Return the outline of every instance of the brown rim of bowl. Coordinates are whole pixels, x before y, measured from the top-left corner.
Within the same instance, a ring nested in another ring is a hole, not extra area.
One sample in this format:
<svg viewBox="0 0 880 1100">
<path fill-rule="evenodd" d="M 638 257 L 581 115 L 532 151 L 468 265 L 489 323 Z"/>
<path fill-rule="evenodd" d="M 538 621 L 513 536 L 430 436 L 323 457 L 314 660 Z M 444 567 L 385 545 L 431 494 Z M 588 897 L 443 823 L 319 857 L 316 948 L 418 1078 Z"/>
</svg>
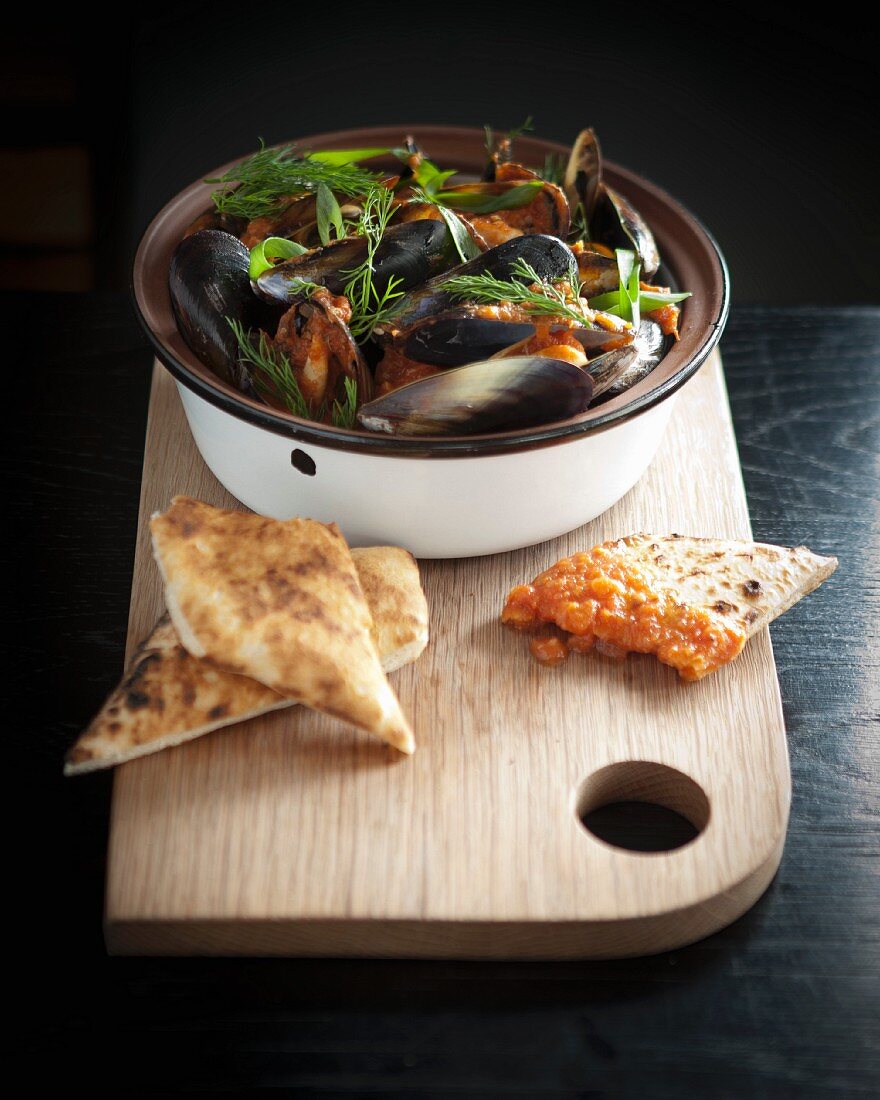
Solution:
<svg viewBox="0 0 880 1100">
<path fill-rule="evenodd" d="M 570 419 L 525 430 L 457 437 L 405 437 L 336 428 L 308 421 L 274 409 L 244 395 L 214 375 L 186 346 L 177 329 L 168 292 L 168 271 L 171 255 L 187 226 L 210 205 L 210 186 L 199 180 L 180 192 L 155 216 L 140 241 L 133 268 L 132 289 L 137 315 L 159 359 L 179 382 L 211 404 L 250 424 L 304 443 L 367 454 L 418 457 L 462 457 L 498 454 L 553 445 L 578 436 L 605 430 L 646 411 L 678 390 L 700 367 L 720 339 L 729 309 L 729 275 L 718 245 L 699 221 L 666 192 L 634 173 L 606 161 L 605 176 L 632 201 L 652 227 L 663 259 L 663 271 L 677 285 L 694 293 L 684 304 L 680 341 L 671 348 L 651 374 L 624 393 L 602 405 Z M 398 144 L 404 133 L 419 135 L 430 156 L 442 163 L 454 164 L 463 172 L 480 173 L 485 159 L 483 131 L 474 128 L 431 125 L 397 125 L 318 134 L 295 140 L 301 148 L 389 147 Z M 527 164 L 541 163 L 547 154 L 568 154 L 568 146 L 523 135 L 517 139 L 517 155 Z M 207 175 L 218 176 L 242 158 L 238 158 Z"/>
</svg>

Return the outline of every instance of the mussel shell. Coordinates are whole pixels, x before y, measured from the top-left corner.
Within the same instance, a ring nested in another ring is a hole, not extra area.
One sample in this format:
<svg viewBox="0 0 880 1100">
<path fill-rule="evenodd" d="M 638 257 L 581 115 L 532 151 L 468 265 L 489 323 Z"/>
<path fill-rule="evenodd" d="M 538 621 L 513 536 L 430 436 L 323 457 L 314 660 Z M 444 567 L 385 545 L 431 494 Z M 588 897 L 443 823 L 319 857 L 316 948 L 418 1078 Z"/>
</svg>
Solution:
<svg viewBox="0 0 880 1100">
<path fill-rule="evenodd" d="M 581 282 L 581 293 L 588 298 L 607 292 L 616 291 L 619 286 L 619 269 L 616 257 L 609 257 L 599 252 L 586 250 L 578 254 L 578 269 Z"/>
<path fill-rule="evenodd" d="M 558 238 L 542 234 L 533 234 L 510 239 L 467 262 L 434 277 L 401 299 L 393 320 L 393 329 L 405 329 L 417 321 L 445 310 L 453 305 L 453 296 L 443 288 L 444 283 L 453 277 L 489 274 L 501 280 L 509 280 L 515 276 L 514 265 L 521 260 L 533 267 L 541 280 L 550 281 L 566 278 L 577 269 L 576 259 L 568 246 Z M 384 326 L 384 331 L 390 331 L 391 326 Z"/>
<path fill-rule="evenodd" d="M 593 128 L 587 128 L 580 133 L 574 142 L 564 175 L 563 187 L 572 211 L 579 205 L 583 206 L 588 222 L 592 220 L 598 198 L 601 181 L 601 149 Z"/>
<path fill-rule="evenodd" d="M 669 341 L 657 323 L 647 319 L 642 319 L 632 344 L 627 347 L 608 352 L 591 362 L 587 369 L 593 373 L 596 386 L 595 396 L 603 395 L 607 399 L 622 393 L 643 379 L 658 365 L 664 354 Z"/>
<path fill-rule="evenodd" d="M 527 356 L 488 360 L 440 373 L 409 384 L 362 406 L 357 413 L 359 423 L 367 430 L 397 435 L 465 435 L 525 429 L 570 418 L 586 410 L 593 396 L 593 383 L 588 373 L 566 362 L 541 357 Z"/>
<path fill-rule="evenodd" d="M 660 256 L 653 234 L 642 216 L 628 200 L 618 192 L 606 184 L 603 188 L 605 200 L 614 213 L 614 220 L 628 243 L 626 247 L 632 247 L 640 258 L 642 266 L 642 278 L 650 279 L 660 266 Z"/>
<path fill-rule="evenodd" d="M 444 221 L 432 220 L 419 220 L 391 226 L 386 231 L 375 253 L 373 286 L 380 296 L 384 293 L 391 278 L 401 280 L 397 289 L 409 290 L 449 267 L 456 255 L 453 239 Z M 264 272 L 256 281 L 257 290 L 268 300 L 290 303 L 300 297 L 302 281 L 324 285 L 333 295 L 342 293 L 354 270 L 367 259 L 368 243 L 365 237 L 348 237 L 286 261 Z"/>
<path fill-rule="evenodd" d="M 474 316 L 472 307 L 462 307 L 437 314 L 416 323 L 394 340 L 394 345 L 399 348 L 408 359 L 444 367 L 455 367 L 490 358 L 507 348 L 528 339 L 535 334 L 535 327 L 531 322 L 509 321 Z"/>
<path fill-rule="evenodd" d="M 260 328 L 273 332 L 281 311 L 266 304 L 253 293 L 248 273 L 250 252 L 237 238 L 221 230 L 205 229 L 184 238 L 176 248 L 169 267 L 169 290 L 173 309 L 181 335 L 197 357 L 223 379 L 246 392 L 250 392 L 249 374 L 240 366 L 238 344 L 226 318 L 238 321 L 247 329 Z"/>
</svg>

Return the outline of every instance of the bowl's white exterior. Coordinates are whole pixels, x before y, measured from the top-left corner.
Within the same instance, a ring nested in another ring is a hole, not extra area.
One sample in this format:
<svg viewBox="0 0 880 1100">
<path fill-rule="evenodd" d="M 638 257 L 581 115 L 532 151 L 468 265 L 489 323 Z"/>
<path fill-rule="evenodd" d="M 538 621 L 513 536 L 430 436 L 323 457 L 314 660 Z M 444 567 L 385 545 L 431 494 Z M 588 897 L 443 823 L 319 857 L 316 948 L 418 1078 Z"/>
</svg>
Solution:
<svg viewBox="0 0 880 1100">
<path fill-rule="evenodd" d="M 297 515 L 338 524 L 352 545 L 401 545 L 420 558 L 468 557 L 503 552 L 544 541 L 572 530 L 601 514 L 625 494 L 645 472 L 658 447 L 674 405 L 674 395 L 620 424 L 550 445 L 506 454 L 449 458 L 377 456 L 305 444 L 249 423 L 223 411 L 178 383 L 184 409 L 198 449 L 215 476 L 238 500 L 257 513 L 283 519 Z M 291 464 L 291 452 L 301 450 L 315 463 L 315 474 L 309 477 Z"/>
</svg>

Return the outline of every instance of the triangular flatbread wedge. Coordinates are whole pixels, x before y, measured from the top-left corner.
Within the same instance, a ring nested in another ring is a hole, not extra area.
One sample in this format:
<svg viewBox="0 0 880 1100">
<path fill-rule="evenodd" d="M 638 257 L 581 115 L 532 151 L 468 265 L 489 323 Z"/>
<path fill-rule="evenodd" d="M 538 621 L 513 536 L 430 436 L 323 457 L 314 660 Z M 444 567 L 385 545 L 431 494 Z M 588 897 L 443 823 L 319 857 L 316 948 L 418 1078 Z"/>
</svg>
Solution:
<svg viewBox="0 0 880 1100">
<path fill-rule="evenodd" d="M 524 631 L 552 623 L 564 633 L 561 639 L 534 642 L 533 653 L 547 663 L 557 663 L 567 648 L 583 651 L 595 644 L 608 650 L 654 653 L 660 660 L 675 667 L 684 679 L 696 680 L 735 658 L 749 638 L 818 586 L 837 568 L 837 559 L 816 554 L 801 546 L 793 549 L 745 541 L 640 534 L 605 543 L 557 563 L 529 584 L 516 587 L 509 595 L 502 615 L 503 621 Z"/>
<path fill-rule="evenodd" d="M 383 671 L 372 635 L 372 619 L 348 545 L 337 527 L 305 519 L 275 520 L 257 515 L 224 510 L 178 495 L 165 513 L 154 515 L 151 522 L 154 555 L 164 580 L 166 604 L 180 641 L 190 653 L 225 670 L 252 677 L 281 694 L 367 730 L 408 754 L 415 750 L 414 737 Z"/>
<path fill-rule="evenodd" d="M 132 759 L 192 740 L 215 729 L 297 703 L 250 678 L 218 669 L 190 655 L 180 642 L 167 614 L 135 653 L 125 677 L 99 713 L 68 753 L 64 769 L 66 776 L 114 766 Z M 416 660 L 428 642 L 428 613 L 416 563 L 409 553 L 396 547 L 373 547 L 351 551 L 373 619 L 374 633 L 383 669 L 388 673 Z"/>
</svg>

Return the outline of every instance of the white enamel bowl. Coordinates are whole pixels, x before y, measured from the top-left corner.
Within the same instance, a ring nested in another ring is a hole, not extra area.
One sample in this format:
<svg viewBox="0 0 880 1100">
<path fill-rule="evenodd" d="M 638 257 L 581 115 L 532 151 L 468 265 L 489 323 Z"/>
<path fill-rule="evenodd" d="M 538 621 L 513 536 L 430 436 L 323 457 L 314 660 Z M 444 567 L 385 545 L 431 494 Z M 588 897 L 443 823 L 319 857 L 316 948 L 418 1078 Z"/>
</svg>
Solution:
<svg viewBox="0 0 880 1100">
<path fill-rule="evenodd" d="M 608 164 L 605 174 L 644 214 L 656 236 L 664 263 L 662 276 L 694 293 L 684 306 L 681 338 L 647 379 L 620 396 L 572 420 L 524 431 L 472 437 L 405 439 L 314 424 L 271 409 L 244 396 L 214 376 L 189 350 L 177 331 L 167 286 L 169 260 L 187 225 L 208 207 L 210 187 L 199 181 L 180 193 L 154 219 L 138 248 L 133 277 L 136 307 L 158 356 L 175 377 L 194 439 L 207 465 L 230 492 L 251 510 L 281 519 L 299 515 L 339 524 L 352 546 L 389 543 L 406 547 L 418 557 L 474 556 L 500 552 L 544 541 L 576 528 L 606 510 L 634 485 L 652 461 L 669 419 L 677 390 L 699 368 L 719 339 L 726 319 L 729 293 L 725 264 L 716 244 L 696 220 L 664 192 L 627 171 Z M 484 155 L 482 131 L 447 127 L 403 126 L 311 136 L 298 142 L 304 149 L 398 145 L 401 133 L 415 133 L 433 158 L 467 172 L 479 173 Z M 541 163 L 548 152 L 565 152 L 561 145 L 520 137 L 516 150 L 525 163 Z"/>
</svg>

